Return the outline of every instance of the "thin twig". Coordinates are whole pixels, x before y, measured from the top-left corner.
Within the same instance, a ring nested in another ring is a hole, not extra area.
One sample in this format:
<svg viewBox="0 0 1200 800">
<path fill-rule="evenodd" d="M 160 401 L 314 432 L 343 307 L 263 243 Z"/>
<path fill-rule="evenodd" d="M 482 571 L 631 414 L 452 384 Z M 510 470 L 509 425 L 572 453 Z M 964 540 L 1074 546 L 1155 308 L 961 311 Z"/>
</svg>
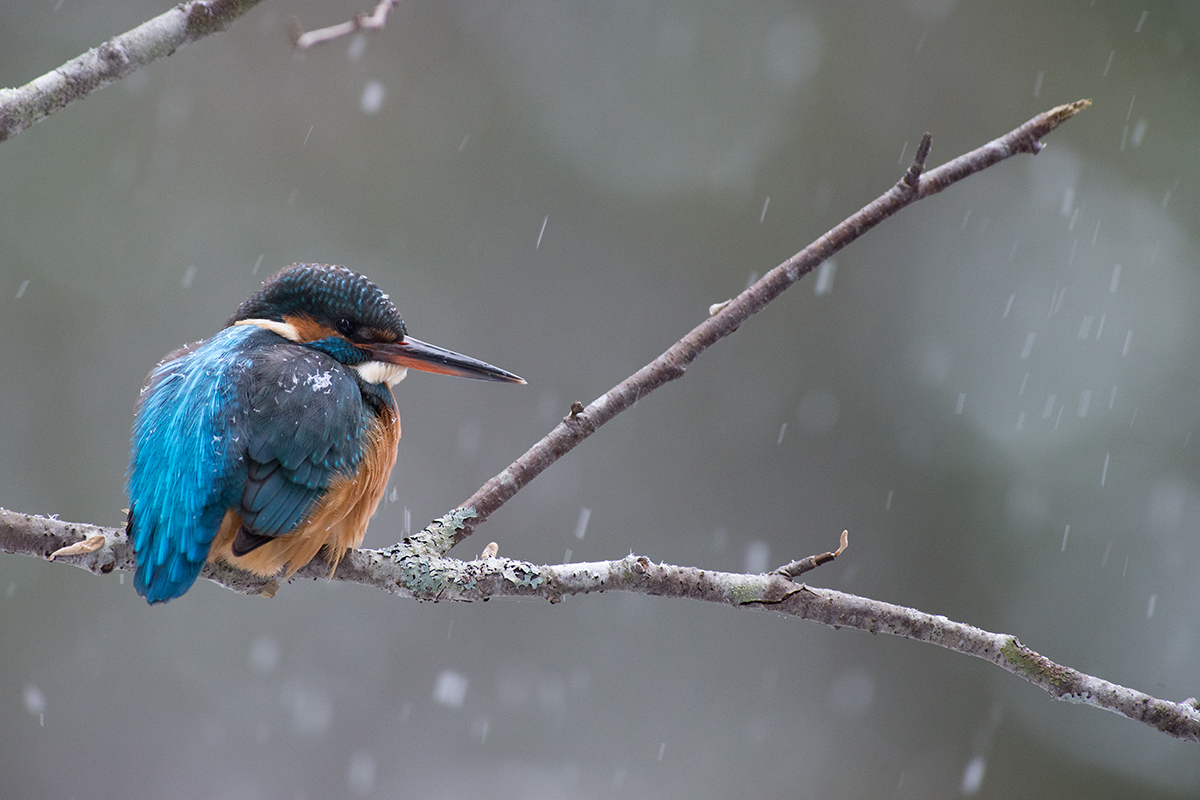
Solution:
<svg viewBox="0 0 1200 800">
<path fill-rule="evenodd" d="M 607 422 L 662 385 L 681 377 L 694 359 L 708 347 L 736 330 L 741 324 L 825 260 L 910 203 L 941 191 L 958 181 L 1018 153 L 1036 154 L 1044 146 L 1040 139 L 1070 117 L 1091 105 L 1091 100 L 1084 99 L 1046 111 L 1003 136 L 928 172 L 923 169 L 932 142 L 928 132 L 922 139 L 912 166 L 890 190 L 762 277 L 734 299 L 710 308 L 711 315 L 664 353 L 578 412 L 574 411 L 533 447 L 476 491 L 461 507 L 476 512 L 452 543 L 462 540 L 529 482 Z"/>
<path fill-rule="evenodd" d="M 302 50 L 340 38 L 361 29 L 382 29 L 385 25 L 388 14 L 399 0 L 380 0 L 371 14 L 359 12 L 350 20 L 306 33 L 296 17 L 292 17 L 287 20 L 287 30 L 295 49 Z"/>
<path fill-rule="evenodd" d="M 848 531 L 843 531 L 840 538 L 840 543 L 837 550 L 811 556 L 793 561 L 774 570 L 770 573 L 792 580 L 800 575 L 834 560 L 844 552 L 848 546 Z"/>
<path fill-rule="evenodd" d="M 111 39 L 23 86 L 12 89 L 0 89 L 0 142 L 7 140 L 58 110 L 126 76 L 144 66 L 210 34 L 223 30 L 232 22 L 258 4 L 262 0 L 193 0 L 183 3 L 129 31 Z"/>
</svg>

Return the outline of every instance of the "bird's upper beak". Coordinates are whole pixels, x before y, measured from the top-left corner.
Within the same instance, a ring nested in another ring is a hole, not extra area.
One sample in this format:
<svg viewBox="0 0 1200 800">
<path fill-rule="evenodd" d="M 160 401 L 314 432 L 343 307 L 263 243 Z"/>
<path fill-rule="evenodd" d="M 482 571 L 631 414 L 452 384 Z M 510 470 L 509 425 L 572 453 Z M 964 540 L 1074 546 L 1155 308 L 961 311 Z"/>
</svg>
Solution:
<svg viewBox="0 0 1200 800">
<path fill-rule="evenodd" d="M 492 381 L 525 384 L 525 380 L 516 375 L 471 357 L 406 336 L 402 341 L 383 344 L 359 344 L 361 348 L 370 353 L 372 359 L 422 371 Z"/>
</svg>

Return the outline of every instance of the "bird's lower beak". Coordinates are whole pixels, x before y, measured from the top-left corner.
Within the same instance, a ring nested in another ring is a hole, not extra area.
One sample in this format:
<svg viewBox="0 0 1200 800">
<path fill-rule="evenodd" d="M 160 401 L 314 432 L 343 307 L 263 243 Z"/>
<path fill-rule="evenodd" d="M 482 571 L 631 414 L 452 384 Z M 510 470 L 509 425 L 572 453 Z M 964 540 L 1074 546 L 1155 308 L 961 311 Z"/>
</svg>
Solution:
<svg viewBox="0 0 1200 800">
<path fill-rule="evenodd" d="M 359 344 L 361 348 L 369 352 L 374 359 L 421 371 L 492 381 L 525 384 L 525 380 L 514 374 L 468 356 L 405 336 L 402 341 L 385 344 Z"/>
</svg>

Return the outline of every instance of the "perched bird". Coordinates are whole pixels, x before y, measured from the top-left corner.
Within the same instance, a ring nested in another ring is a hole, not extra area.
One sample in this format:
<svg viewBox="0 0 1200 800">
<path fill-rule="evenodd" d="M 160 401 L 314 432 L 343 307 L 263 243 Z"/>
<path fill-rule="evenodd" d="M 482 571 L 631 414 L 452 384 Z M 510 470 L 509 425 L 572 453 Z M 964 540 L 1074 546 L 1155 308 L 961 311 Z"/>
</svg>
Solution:
<svg viewBox="0 0 1200 800">
<path fill-rule="evenodd" d="M 359 546 L 395 463 L 401 430 L 392 387 L 406 376 L 407 368 L 492 381 L 526 383 L 520 377 L 472 358 L 412 339 L 392 301 L 369 278 L 338 265 L 296 264 L 276 274 L 238 308 L 221 333 L 168 354 L 150 374 L 137 404 L 127 482 L 130 502 L 126 530 L 136 556 L 135 590 L 153 604 L 179 597 L 189 589 L 208 560 L 220 560 L 262 576 L 292 574 L 322 551 L 333 566 L 348 549 Z"/>
</svg>

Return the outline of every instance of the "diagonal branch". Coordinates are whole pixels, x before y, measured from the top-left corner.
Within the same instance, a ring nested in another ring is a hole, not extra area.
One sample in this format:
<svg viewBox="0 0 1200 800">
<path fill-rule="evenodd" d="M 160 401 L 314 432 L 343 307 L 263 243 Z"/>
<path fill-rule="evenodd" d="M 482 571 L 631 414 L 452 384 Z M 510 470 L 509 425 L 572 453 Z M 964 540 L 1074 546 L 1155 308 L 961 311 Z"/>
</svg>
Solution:
<svg viewBox="0 0 1200 800">
<path fill-rule="evenodd" d="M 229 24 L 258 4 L 262 0 L 193 0 L 183 3 L 129 31 L 111 39 L 23 86 L 10 89 L 0 88 L 0 143 L 48 117 L 55 111 L 123 78 L 140 68 L 160 58 L 171 55 L 179 48 L 226 28 Z"/>
<path fill-rule="evenodd" d="M 1055 699 L 1090 705 L 1136 720 L 1177 738 L 1200 742 L 1200 708 L 1194 697 L 1178 702 L 1163 700 L 1056 663 L 1023 645 L 1015 636 L 992 632 L 913 609 L 840 592 L 796 583 L 784 573 L 800 564 L 828 562 L 836 552 L 800 560 L 765 575 L 735 574 L 652 562 L 644 556 L 631 555 L 615 561 L 543 565 L 497 557 L 466 562 L 437 554 L 469 514 L 455 511 L 404 542 L 379 550 L 357 550 L 346 554 L 331 577 L 327 565 L 315 560 L 298 572 L 296 578 L 345 581 L 420 600 L 486 600 L 498 597 L 538 597 L 557 603 L 567 596 L 607 591 L 625 591 L 644 595 L 683 598 L 785 614 L 838 629 L 845 627 L 921 641 L 988 661 L 1046 691 Z M 0 509 L 0 549 L 45 557 L 60 548 L 92 539 L 103 543 L 58 558 L 99 574 L 134 570 L 133 553 L 122 529 L 82 525 Z M 226 566 L 209 564 L 202 576 L 240 593 L 272 596 L 278 584 Z"/>
<path fill-rule="evenodd" d="M 924 169 L 932 138 L 927 132 L 921 140 L 913 165 L 891 189 L 765 275 L 732 300 L 712 307 L 716 312 L 655 359 L 584 408 L 573 406 L 570 414 L 532 448 L 482 486 L 461 507 L 476 512 L 451 542 L 457 544 L 536 476 L 617 415 L 660 386 L 683 376 L 689 364 L 703 351 L 732 332 L 814 268 L 884 220 L 915 201 L 938 192 L 1017 153 L 1037 154 L 1045 145 L 1039 140 L 1067 119 L 1091 105 L 1091 100 L 1084 99 L 1046 111 L 1005 135 L 926 173 Z"/>
</svg>

